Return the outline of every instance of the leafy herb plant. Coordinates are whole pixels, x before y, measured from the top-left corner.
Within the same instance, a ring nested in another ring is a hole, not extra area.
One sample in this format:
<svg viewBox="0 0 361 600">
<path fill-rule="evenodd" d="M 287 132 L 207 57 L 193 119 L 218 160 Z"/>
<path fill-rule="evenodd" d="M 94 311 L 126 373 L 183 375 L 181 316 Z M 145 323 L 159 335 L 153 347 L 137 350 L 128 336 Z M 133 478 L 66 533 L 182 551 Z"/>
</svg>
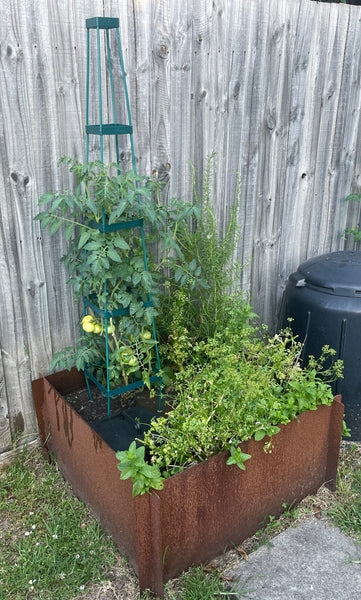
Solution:
<svg viewBox="0 0 361 600">
<path fill-rule="evenodd" d="M 158 467 L 155 465 L 149 465 L 145 460 L 145 446 L 136 447 L 136 441 L 132 442 L 127 451 L 120 451 L 116 453 L 116 458 L 119 460 L 118 467 L 121 472 L 120 478 L 124 480 L 130 478 L 133 483 L 133 496 L 147 492 L 151 489 L 163 489 L 163 479 Z"/>
<path fill-rule="evenodd" d="M 165 478 L 223 450 L 230 450 L 229 464 L 237 464 L 242 470 L 249 457 L 240 451 L 239 444 L 253 437 L 257 440 L 264 440 L 266 451 L 272 450 L 272 436 L 278 433 L 280 424 L 286 424 L 305 410 L 315 410 L 320 404 L 331 404 L 333 395 L 328 382 L 341 375 L 342 365 L 338 360 L 331 367 L 323 368 L 335 352 L 325 346 L 320 361 L 311 360 L 306 368 L 300 367 L 301 344 L 294 339 L 289 329 L 270 338 L 253 326 L 241 327 L 230 320 L 229 327 L 206 342 L 194 344 L 192 361 L 177 373 L 175 384 L 176 399 L 173 409 L 163 417 L 152 421 L 150 430 L 146 433 L 144 443 L 149 447 L 153 463 L 157 465 Z"/>
<path fill-rule="evenodd" d="M 152 466 L 158 469 L 152 473 L 143 471 L 146 467 L 143 452 L 120 453 L 118 467 L 126 477 L 132 477 L 135 493 L 142 493 L 152 488 L 161 489 L 162 480 L 210 457 L 223 450 L 229 450 L 228 465 L 236 465 L 241 469 L 247 468 L 245 462 L 252 457 L 241 451 L 239 444 L 253 437 L 257 440 L 263 440 L 265 451 L 272 451 L 272 436 L 278 433 L 280 424 L 286 424 L 306 410 L 316 410 L 320 404 L 330 405 L 334 399 L 329 383 L 342 375 L 342 363 L 337 361 L 327 368 L 335 352 L 326 346 L 319 360 L 311 358 L 306 368 L 301 368 L 300 361 L 302 346 L 293 336 L 290 330 L 286 330 L 270 338 L 267 334 L 252 326 L 238 327 L 236 322 L 230 321 L 229 328 L 209 340 L 196 343 L 193 348 L 192 362 L 188 364 L 176 374 L 175 387 L 175 398 L 173 408 L 164 416 L 153 420 L 143 442 L 148 447 Z"/>
<path fill-rule="evenodd" d="M 197 264 L 201 270 L 202 279 L 196 281 L 180 279 L 180 273 L 167 283 L 167 293 L 162 295 L 157 328 L 165 337 L 175 330 L 177 335 L 182 333 L 176 329 L 180 320 L 178 316 L 180 298 L 187 316 L 186 329 L 190 336 L 198 340 L 209 338 L 227 326 L 229 308 L 233 306 L 234 295 L 241 296 L 239 286 L 240 266 L 235 259 L 235 254 L 239 237 L 239 227 L 238 214 L 240 198 L 240 179 L 237 180 L 236 197 L 230 209 L 230 213 L 222 231 L 217 223 L 212 203 L 211 184 L 212 162 L 215 156 L 213 153 L 208 159 L 201 194 L 197 194 L 197 182 L 193 166 L 193 203 L 197 210 L 197 219 L 192 219 L 189 227 L 182 228 L 177 237 L 179 245 L 187 263 Z M 246 313 L 247 306 L 244 302 L 246 318 L 251 315 Z"/>
<path fill-rule="evenodd" d="M 272 451 L 272 436 L 279 432 L 281 424 L 286 424 L 305 410 L 314 410 L 321 404 L 331 404 L 333 396 L 329 383 L 341 376 L 342 366 L 341 361 L 334 361 L 334 351 L 325 346 L 320 360 L 310 359 L 306 368 L 301 366 L 301 345 L 294 337 L 290 328 L 270 338 L 266 328 L 256 326 L 256 318 L 249 303 L 243 299 L 237 283 L 240 268 L 233 261 L 237 240 L 237 198 L 224 237 L 220 235 L 210 200 L 210 157 L 201 199 L 196 196 L 195 202 L 200 211 L 200 217 L 192 228 L 183 231 L 178 239 L 185 257 L 195 257 L 202 270 L 202 289 L 199 285 L 179 287 L 176 281 L 168 286 L 168 293 L 161 303 L 160 316 L 169 333 L 161 350 L 174 368 L 174 395 L 173 408 L 164 416 L 153 420 L 143 442 L 148 449 L 152 466 L 156 466 L 164 479 L 223 450 L 228 450 L 230 454 L 227 463 L 245 469 L 251 457 L 241 451 L 240 443 L 254 437 L 258 442 L 263 440 L 265 451 Z M 138 457 L 127 457 L 133 464 L 134 485 L 139 464 Z M 155 480 L 159 486 L 158 470 Z M 122 460 L 119 467 L 122 472 Z"/>
</svg>

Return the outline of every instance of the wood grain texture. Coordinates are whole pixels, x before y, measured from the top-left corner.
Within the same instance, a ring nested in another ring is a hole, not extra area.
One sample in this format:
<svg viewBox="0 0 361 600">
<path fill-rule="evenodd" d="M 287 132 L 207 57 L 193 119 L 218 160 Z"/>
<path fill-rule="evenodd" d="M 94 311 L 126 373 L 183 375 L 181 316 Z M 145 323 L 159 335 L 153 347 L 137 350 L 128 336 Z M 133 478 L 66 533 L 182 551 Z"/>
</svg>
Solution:
<svg viewBox="0 0 361 600">
<path fill-rule="evenodd" d="M 2 358 L 0 355 L 0 447 L 1 451 L 5 451 L 11 448 L 11 439 L 10 422 L 9 415 L 7 409 L 7 397 L 5 385 L 5 379 L 3 367 L 2 362 Z"/>
<path fill-rule="evenodd" d="M 18 443 L 16 448 L 6 451 L 5 447 L 0 454 L 0 472 L 11 464 L 15 461 L 19 454 L 19 448 L 22 449 L 26 446 L 27 450 L 29 452 L 39 446 L 40 446 L 40 441 L 36 435 L 36 439 L 30 439 L 27 437 L 23 440 Z"/>
<path fill-rule="evenodd" d="M 275 328 L 281 296 L 289 274 L 307 257 L 351 246 L 340 238 L 344 227 L 354 225 L 359 217 L 359 206 L 342 201 L 352 191 L 361 191 L 361 82 L 361 7 L 296 0 L 182 0 L 65 0 L 61 3 L 43 0 L 3 0 L 0 27 L 0 304 L 0 451 L 9 447 L 10 436 L 19 428 L 27 434 L 37 430 L 29 382 L 41 372 L 47 372 L 52 354 L 73 342 L 77 335 L 79 313 L 66 282 L 67 276 L 59 260 L 65 249 L 60 232 L 50 239 L 34 220 L 39 196 L 46 191 L 71 188 L 74 182 L 64 168 L 57 168 L 57 161 L 63 154 L 84 158 L 85 142 L 86 18 L 96 16 L 119 17 L 121 42 L 132 114 L 137 171 L 143 174 L 157 174 L 166 184 L 162 198 L 165 203 L 171 196 L 192 199 L 192 160 L 197 176 L 197 188 L 200 193 L 207 159 L 213 151 L 212 202 L 222 232 L 236 194 L 237 172 L 241 175 L 240 238 L 235 257 L 242 263 L 241 286 L 263 321 Z M 102 63 L 102 97 L 104 122 L 113 120 L 108 67 Z M 118 58 L 113 57 L 117 120 L 126 119 Z M 90 122 L 98 121 L 94 44 L 92 44 Z M 120 142 L 120 161 L 126 170 L 132 165 L 128 139 Z M 99 157 L 99 138 L 90 139 L 90 158 Z M 105 159 L 114 158 L 114 148 L 105 141 Z M 110 38 L 112 51 L 117 47 L 113 33 Z"/>
</svg>

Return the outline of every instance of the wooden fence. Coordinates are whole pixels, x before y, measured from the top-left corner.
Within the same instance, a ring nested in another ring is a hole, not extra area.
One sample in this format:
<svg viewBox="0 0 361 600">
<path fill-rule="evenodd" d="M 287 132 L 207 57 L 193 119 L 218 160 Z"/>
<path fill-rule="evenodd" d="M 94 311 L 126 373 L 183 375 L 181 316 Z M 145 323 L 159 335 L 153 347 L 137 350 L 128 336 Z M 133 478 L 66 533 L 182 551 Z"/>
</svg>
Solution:
<svg viewBox="0 0 361 600">
<path fill-rule="evenodd" d="M 358 208 L 343 202 L 345 195 L 358 189 L 361 157 L 360 137 L 361 7 L 321 3 L 305 0 L 35 0 L 2 0 L 0 27 L 0 191 L 0 346 L 0 451 L 11 449 L 11 436 L 17 429 L 29 434 L 37 432 L 30 387 L 31 378 L 48 371 L 51 355 L 74 340 L 78 313 L 66 284 L 67 276 L 58 260 L 64 249 L 60 234 L 50 239 L 33 220 L 39 196 L 46 191 L 65 189 L 72 184 L 67 174 L 55 165 L 62 154 L 84 158 L 86 38 L 85 19 L 96 15 L 120 17 L 120 31 L 131 104 L 138 173 L 156 173 L 168 183 L 163 197 L 176 196 L 189 199 L 192 195 L 192 160 L 200 183 L 208 155 L 216 151 L 212 178 L 213 200 L 220 227 L 235 196 L 237 173 L 241 174 L 242 196 L 239 217 L 241 234 L 236 258 L 244 264 L 241 283 L 244 293 L 250 293 L 254 309 L 271 327 L 275 326 L 281 295 L 289 274 L 306 258 L 345 247 L 340 233 L 357 219 Z M 125 147 L 120 160 L 129 164 L 129 153 Z M 96 95 L 94 77 L 90 94 Z"/>
</svg>

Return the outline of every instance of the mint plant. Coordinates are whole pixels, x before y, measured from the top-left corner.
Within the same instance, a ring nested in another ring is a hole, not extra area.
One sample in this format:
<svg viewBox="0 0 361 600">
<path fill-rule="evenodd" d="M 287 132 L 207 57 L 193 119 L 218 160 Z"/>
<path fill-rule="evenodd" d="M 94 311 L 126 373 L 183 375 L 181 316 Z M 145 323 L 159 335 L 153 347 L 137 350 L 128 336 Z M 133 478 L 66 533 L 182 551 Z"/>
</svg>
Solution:
<svg viewBox="0 0 361 600">
<path fill-rule="evenodd" d="M 134 375 L 150 386 L 151 360 L 156 343 L 153 319 L 156 315 L 165 274 L 192 288 L 197 281 L 202 285 L 201 270 L 196 261 L 186 259 L 179 243 L 179 237 L 189 226 L 189 221 L 199 219 L 199 208 L 173 198 L 166 207 L 159 202 L 160 182 L 154 178 L 138 176 L 132 171 L 120 173 L 118 164 L 105 165 L 99 161 L 83 164 L 71 158 L 63 158 L 59 162 L 68 166 L 75 179 L 75 191 L 47 193 L 41 196 L 39 204 L 47 207 L 35 217 L 52 236 L 62 227 L 68 244 L 67 253 L 61 258 L 70 273 L 69 283 L 73 289 L 76 301 L 84 295 L 101 311 L 125 311 L 129 314 L 111 318 L 109 323 L 91 308 L 81 323 L 85 333 L 71 346 L 54 355 L 50 369 L 76 367 L 81 370 L 85 364 L 103 384 L 106 380 L 105 357 L 109 352 L 109 374 L 111 388 L 119 387 L 119 378 L 127 384 L 129 376 Z M 129 221 L 137 222 L 144 219 L 143 236 L 139 227 L 128 228 Z M 145 257 L 145 246 L 149 252 L 154 247 L 156 252 Z M 111 228 L 115 224 L 124 224 L 124 229 Z"/>
<path fill-rule="evenodd" d="M 132 442 L 127 451 L 120 451 L 115 454 L 119 462 L 117 466 L 121 473 L 120 478 L 123 480 L 130 478 L 133 483 L 132 495 L 135 496 L 139 494 L 141 495 L 147 492 L 151 489 L 155 489 L 159 490 L 163 488 L 163 480 L 159 468 L 155 465 L 149 465 L 145 460 L 145 446 L 136 447 L 136 441 Z"/>
<path fill-rule="evenodd" d="M 240 448 L 232 445 L 230 447 L 230 456 L 226 462 L 227 465 L 231 465 L 233 464 L 237 466 L 242 470 L 245 470 L 246 468 L 244 464 L 245 461 L 250 459 L 251 455 L 242 452 Z"/>
</svg>

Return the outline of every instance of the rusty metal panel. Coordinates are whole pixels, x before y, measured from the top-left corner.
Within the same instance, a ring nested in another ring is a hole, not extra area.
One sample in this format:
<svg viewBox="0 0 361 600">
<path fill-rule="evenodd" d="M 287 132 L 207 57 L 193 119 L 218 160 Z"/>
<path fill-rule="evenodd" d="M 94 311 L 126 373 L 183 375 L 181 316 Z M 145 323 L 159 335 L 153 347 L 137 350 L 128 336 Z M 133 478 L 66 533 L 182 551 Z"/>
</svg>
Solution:
<svg viewBox="0 0 361 600">
<path fill-rule="evenodd" d="M 342 428 L 343 406 L 338 396 L 331 407 L 321 406 L 315 411 L 308 411 L 287 425 L 273 438 L 271 452 L 264 452 L 264 443 L 251 440 L 241 445 L 243 451 L 252 455 L 243 472 L 236 466 L 225 466 L 228 453 L 224 452 L 165 481 L 163 490 L 132 499 L 130 481 L 120 481 L 114 452 L 68 404 L 51 384 L 57 385 L 63 394 L 74 390 L 81 382 L 76 371 L 70 374 L 70 384 L 66 383 L 69 372 L 34 381 L 33 390 L 41 435 L 47 449 L 56 455 L 60 467 L 78 495 L 100 515 L 102 522 L 120 549 L 126 552 L 138 575 L 141 590 L 150 589 L 160 596 L 163 590 L 163 582 L 181 572 L 192 564 L 204 562 L 223 552 L 226 547 L 238 544 L 259 529 L 268 515 L 280 516 L 283 503 L 289 504 L 315 492 L 324 482 L 334 487 Z"/>
<path fill-rule="evenodd" d="M 335 398 L 331 408 L 332 414 L 330 418 L 330 422 L 328 444 L 327 463 L 325 481 L 331 491 L 336 491 L 336 478 L 340 448 L 341 434 L 343 425 L 344 409 L 341 395 L 335 396 Z"/>
<path fill-rule="evenodd" d="M 132 486 L 130 481 L 121 481 L 114 451 L 96 433 L 71 407 L 45 377 L 40 386 L 39 380 L 33 382 L 33 390 L 39 423 L 41 438 L 46 445 L 46 449 L 56 457 L 59 467 L 77 495 L 98 514 L 104 527 L 112 536 L 118 547 L 127 554 L 135 570 L 138 564 L 135 506 L 132 496 Z M 75 374 L 75 380 L 70 378 L 69 391 L 74 391 L 77 378 Z M 63 393 L 68 393 L 63 380 Z M 41 386 L 44 392 L 41 396 Z"/>
<path fill-rule="evenodd" d="M 138 564 L 137 572 L 139 579 L 140 590 L 143 591 L 147 589 L 152 590 L 156 597 L 162 597 L 164 579 L 163 562 L 164 552 L 162 535 L 163 531 L 163 525 L 161 521 L 161 499 L 157 490 L 150 494 L 146 494 L 135 498 L 136 508 L 137 538 Z"/>
<path fill-rule="evenodd" d="M 167 480 L 161 495 L 161 517 L 163 537 L 163 549 L 167 548 L 164 563 L 164 579 L 176 576 L 188 565 L 204 562 L 223 552 L 227 546 L 237 545 L 260 528 L 268 515 L 278 516 L 283 512 L 282 503 L 289 505 L 316 491 L 326 481 L 332 485 L 336 474 L 338 453 L 341 437 L 343 406 L 337 399 L 332 407 L 322 406 L 317 410 L 304 413 L 296 420 L 282 427 L 280 433 L 273 437 L 271 453 L 264 452 L 264 443 L 251 440 L 242 445 L 242 450 L 253 457 L 247 462 L 245 471 L 241 471 L 237 466 L 226 466 L 227 453 L 222 453 Z M 332 445 L 333 457 L 329 457 L 329 446 Z M 331 441 L 329 435 L 330 429 L 333 435 Z"/>
</svg>

